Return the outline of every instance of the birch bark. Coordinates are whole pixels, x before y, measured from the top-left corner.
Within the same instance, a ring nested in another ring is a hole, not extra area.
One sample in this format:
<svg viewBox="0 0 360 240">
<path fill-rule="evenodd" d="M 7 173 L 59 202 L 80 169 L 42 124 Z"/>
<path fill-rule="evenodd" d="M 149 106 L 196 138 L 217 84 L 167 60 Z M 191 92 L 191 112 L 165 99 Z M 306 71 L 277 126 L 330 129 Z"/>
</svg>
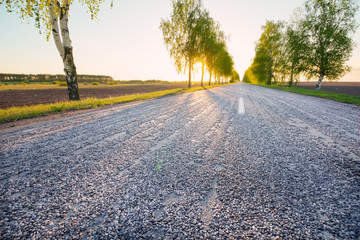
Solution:
<svg viewBox="0 0 360 240">
<path fill-rule="evenodd" d="M 320 73 L 319 79 L 316 87 L 316 90 L 320 90 L 322 84 L 323 78 L 325 74 L 324 73 Z"/>
<path fill-rule="evenodd" d="M 59 2 L 60 1 L 51 0 L 49 7 L 49 14 L 51 22 L 53 36 L 56 46 L 61 57 L 63 61 L 66 80 L 68 88 L 69 100 L 80 100 L 80 95 L 79 95 L 77 79 L 76 67 L 74 63 L 73 55 L 70 36 L 69 34 L 68 23 L 70 0 L 65 0 L 62 7 Z M 59 22 L 60 24 L 60 30 L 59 30 Z"/>
</svg>

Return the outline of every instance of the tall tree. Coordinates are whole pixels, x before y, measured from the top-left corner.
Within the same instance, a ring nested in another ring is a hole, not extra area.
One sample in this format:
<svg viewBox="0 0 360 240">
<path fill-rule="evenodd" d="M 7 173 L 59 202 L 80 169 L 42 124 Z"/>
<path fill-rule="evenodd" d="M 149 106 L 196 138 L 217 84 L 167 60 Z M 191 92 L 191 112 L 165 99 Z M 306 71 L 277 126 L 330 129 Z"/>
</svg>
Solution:
<svg viewBox="0 0 360 240">
<path fill-rule="evenodd" d="M 277 81 L 276 76 L 279 71 L 279 67 L 281 66 L 282 50 L 282 32 L 283 23 L 281 22 L 266 21 L 266 24 L 262 28 L 263 32 L 259 40 L 256 45 L 255 53 L 255 57 L 253 61 L 253 72 L 259 77 L 259 82 L 263 82 L 270 86 L 272 80 Z"/>
<path fill-rule="evenodd" d="M 294 26 L 288 26 L 286 33 L 286 44 L 285 48 L 284 57 L 286 62 L 284 67 L 285 67 L 288 73 L 289 77 L 289 88 L 294 84 L 294 81 L 298 82 L 298 77 L 306 68 L 304 61 L 306 57 L 306 53 L 307 51 L 305 41 L 306 41 L 305 37 L 299 29 L 294 28 Z"/>
<path fill-rule="evenodd" d="M 230 83 L 234 83 L 235 82 L 240 81 L 240 76 L 236 70 L 234 68 L 232 71 L 232 75 L 230 81 Z"/>
<path fill-rule="evenodd" d="M 284 44 L 283 59 L 284 61 L 282 66 L 285 72 L 286 77 L 289 79 L 288 84 L 289 87 L 292 87 L 294 83 L 297 84 L 300 75 L 306 68 L 306 64 L 304 60 L 306 58 L 307 50 L 306 45 L 307 37 L 301 25 L 301 8 L 295 9 L 291 19 L 287 25 L 286 30 L 284 34 Z"/>
<path fill-rule="evenodd" d="M 215 78 L 215 85 L 216 83 L 216 78 L 218 74 L 218 61 L 219 63 L 221 53 L 225 50 L 226 46 L 226 40 L 224 32 L 220 30 L 220 24 L 213 21 L 211 29 L 210 34 L 207 40 L 206 45 L 205 60 L 208 72 L 209 72 L 209 85 L 211 85 L 211 79 L 214 74 Z"/>
<path fill-rule="evenodd" d="M 214 21 L 210 16 L 209 12 L 207 10 L 203 10 L 200 15 L 196 25 L 197 30 L 199 38 L 199 48 L 200 46 L 198 60 L 201 64 L 202 65 L 201 70 L 202 73 L 201 78 L 201 85 L 203 88 L 203 82 L 204 78 L 205 68 L 207 61 L 210 56 L 212 44 L 212 38 L 214 34 L 215 30 L 215 25 Z"/>
<path fill-rule="evenodd" d="M 25 0 L 2 0 L 1 6 L 4 2 L 8 12 L 15 12 L 19 14 L 21 19 L 34 19 L 36 27 L 45 32 L 48 40 L 52 32 L 56 47 L 63 61 L 65 75 L 68 88 L 69 100 L 80 100 L 79 90 L 78 92 L 77 74 L 73 56 L 73 50 L 70 37 L 68 25 L 70 6 L 75 2 L 71 0 Z M 105 0 L 91 0 L 87 1 L 83 0 L 79 0 L 80 3 L 87 6 L 92 18 L 93 19 L 97 17 L 99 11 L 100 5 Z"/>
<path fill-rule="evenodd" d="M 226 49 L 227 48 L 223 48 L 221 52 L 219 52 L 219 55 L 217 60 L 217 64 L 215 70 L 217 72 L 218 76 L 222 77 L 223 81 L 222 80 L 222 84 L 225 78 L 225 83 L 227 83 L 227 79 L 232 76 L 233 71 L 233 67 L 234 63 L 232 57 Z"/>
<path fill-rule="evenodd" d="M 355 44 L 351 38 L 357 27 L 355 16 L 358 7 L 355 0 L 307 0 L 305 4 L 305 16 L 302 23 L 302 26 L 308 39 L 306 43 L 308 52 L 305 60 L 307 64 L 306 74 L 310 78 L 315 76 L 319 77 L 316 89 L 320 89 L 322 82 L 325 77 L 330 80 L 338 79 L 347 73 L 351 68 L 345 64 L 349 59 Z"/>
<path fill-rule="evenodd" d="M 170 52 L 170 56 L 174 59 L 176 69 L 179 73 L 188 71 L 188 87 L 191 88 L 191 81 L 192 73 L 196 59 L 199 55 L 199 51 L 200 51 L 198 30 L 196 27 L 197 21 L 201 13 L 201 0 L 172 0 L 173 11 L 171 14 L 169 19 L 162 19 L 161 22 L 160 27 L 163 33 L 164 42 Z"/>
</svg>

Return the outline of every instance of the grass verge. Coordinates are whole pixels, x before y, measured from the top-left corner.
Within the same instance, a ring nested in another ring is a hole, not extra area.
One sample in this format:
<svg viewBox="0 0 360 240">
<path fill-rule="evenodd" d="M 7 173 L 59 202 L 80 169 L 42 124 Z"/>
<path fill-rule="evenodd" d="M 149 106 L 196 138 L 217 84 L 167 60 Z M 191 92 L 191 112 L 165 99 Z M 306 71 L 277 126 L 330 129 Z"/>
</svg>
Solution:
<svg viewBox="0 0 360 240">
<path fill-rule="evenodd" d="M 352 95 L 335 93 L 331 92 L 327 92 L 316 90 L 312 90 L 295 87 L 286 87 L 276 86 L 270 85 L 272 86 L 266 85 L 257 85 L 263 87 L 280 90 L 294 93 L 312 96 L 318 97 L 326 99 L 333 100 L 339 102 L 360 105 L 360 97 Z"/>
<path fill-rule="evenodd" d="M 192 92 L 211 88 L 216 87 L 221 85 L 216 85 L 218 86 L 200 87 L 193 88 L 187 89 L 181 89 L 181 88 L 162 91 L 153 92 L 149 93 L 128 95 L 123 96 L 100 99 L 93 98 L 89 98 L 79 101 L 71 101 L 61 102 L 50 104 L 42 104 L 30 106 L 17 107 L 13 107 L 5 109 L 0 109 L 0 122 L 2 123 L 14 121 L 22 119 L 37 117 L 55 113 L 73 110 L 84 109 L 96 108 L 102 106 L 128 102 L 153 98 L 169 95 L 177 94 L 187 92 Z"/>
</svg>

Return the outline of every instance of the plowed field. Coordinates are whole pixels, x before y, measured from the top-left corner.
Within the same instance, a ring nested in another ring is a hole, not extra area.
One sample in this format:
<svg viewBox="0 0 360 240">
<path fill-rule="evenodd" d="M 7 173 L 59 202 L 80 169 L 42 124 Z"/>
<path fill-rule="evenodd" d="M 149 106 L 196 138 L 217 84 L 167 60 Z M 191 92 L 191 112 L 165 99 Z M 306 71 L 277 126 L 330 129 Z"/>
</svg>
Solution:
<svg viewBox="0 0 360 240">
<path fill-rule="evenodd" d="M 60 89 L 49 89 L 27 90 L 9 90 L 0 92 L 0 108 L 6 108 L 14 106 L 21 106 L 52 103 L 68 100 L 68 93 L 66 88 L 62 88 Z M 82 99 L 91 97 L 96 98 L 104 98 L 120 96 L 131 94 L 144 93 L 173 89 L 180 88 L 186 88 L 188 84 L 184 83 L 176 83 L 172 84 L 167 84 L 149 85 L 145 84 L 139 85 L 132 85 L 108 87 L 86 88 L 79 88 L 80 95 Z M 198 82 L 192 85 L 196 87 L 200 86 Z"/>
</svg>

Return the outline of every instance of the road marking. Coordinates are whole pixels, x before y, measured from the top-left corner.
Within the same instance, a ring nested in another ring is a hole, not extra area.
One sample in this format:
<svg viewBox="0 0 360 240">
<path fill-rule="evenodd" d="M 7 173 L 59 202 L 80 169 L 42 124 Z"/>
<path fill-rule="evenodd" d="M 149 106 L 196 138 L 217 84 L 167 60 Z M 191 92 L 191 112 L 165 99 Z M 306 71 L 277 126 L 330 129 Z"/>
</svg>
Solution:
<svg viewBox="0 0 360 240">
<path fill-rule="evenodd" d="M 244 101 L 243 98 L 240 98 L 239 101 L 239 105 L 238 112 L 240 115 L 244 115 L 245 113 Z"/>
</svg>

